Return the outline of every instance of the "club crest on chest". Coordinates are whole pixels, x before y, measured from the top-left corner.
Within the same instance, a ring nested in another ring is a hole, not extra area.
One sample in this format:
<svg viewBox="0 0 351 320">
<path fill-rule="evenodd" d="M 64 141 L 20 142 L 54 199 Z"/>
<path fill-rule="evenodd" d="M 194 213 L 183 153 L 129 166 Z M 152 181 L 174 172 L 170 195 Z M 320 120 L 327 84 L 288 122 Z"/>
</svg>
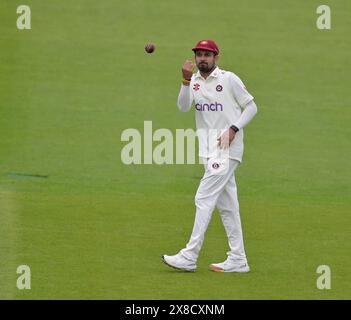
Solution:
<svg viewBox="0 0 351 320">
<path fill-rule="evenodd" d="M 223 90 L 223 86 L 219 84 L 219 85 L 216 86 L 216 90 L 217 92 L 221 92 Z"/>
</svg>

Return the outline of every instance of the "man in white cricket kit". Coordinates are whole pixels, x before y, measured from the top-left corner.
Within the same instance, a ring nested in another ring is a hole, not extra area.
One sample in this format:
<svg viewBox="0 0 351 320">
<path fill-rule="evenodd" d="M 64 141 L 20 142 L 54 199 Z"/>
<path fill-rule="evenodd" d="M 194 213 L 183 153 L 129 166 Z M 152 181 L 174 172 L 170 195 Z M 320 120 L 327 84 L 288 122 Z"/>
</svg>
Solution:
<svg viewBox="0 0 351 320">
<path fill-rule="evenodd" d="M 198 73 L 192 74 L 195 64 L 188 60 L 184 64 L 182 69 L 183 79 L 178 99 L 178 107 L 180 111 L 185 112 L 189 111 L 194 101 L 196 113 L 196 123 L 199 142 L 199 156 L 203 161 L 205 168 L 205 172 L 199 186 L 195 197 L 196 213 L 194 225 L 190 239 L 186 246 L 177 254 L 172 256 L 162 255 L 163 262 L 174 268 L 187 271 L 195 271 L 197 267 L 196 263 L 204 240 L 205 233 L 215 208 L 217 207 L 227 234 L 230 249 L 227 253 L 227 259 L 221 263 L 214 263 L 209 265 L 210 270 L 218 272 L 246 272 L 250 270 L 245 253 L 234 172 L 241 162 L 243 154 L 243 128 L 250 122 L 257 112 L 257 107 L 251 96 L 238 76 L 231 72 L 221 70 L 217 65 L 219 50 L 215 42 L 211 40 L 201 40 L 193 49 Z"/>
</svg>

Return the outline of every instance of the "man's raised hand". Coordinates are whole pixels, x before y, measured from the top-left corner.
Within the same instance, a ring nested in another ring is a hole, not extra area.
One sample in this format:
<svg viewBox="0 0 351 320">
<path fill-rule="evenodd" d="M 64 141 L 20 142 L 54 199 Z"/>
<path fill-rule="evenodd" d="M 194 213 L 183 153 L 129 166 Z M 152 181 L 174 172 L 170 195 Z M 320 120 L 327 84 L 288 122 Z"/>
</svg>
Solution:
<svg viewBox="0 0 351 320">
<path fill-rule="evenodd" d="M 196 67 L 196 63 L 195 65 L 191 60 L 186 60 L 184 64 L 183 65 L 182 70 L 183 78 L 187 80 L 190 80 L 192 76 L 194 68 Z"/>
</svg>

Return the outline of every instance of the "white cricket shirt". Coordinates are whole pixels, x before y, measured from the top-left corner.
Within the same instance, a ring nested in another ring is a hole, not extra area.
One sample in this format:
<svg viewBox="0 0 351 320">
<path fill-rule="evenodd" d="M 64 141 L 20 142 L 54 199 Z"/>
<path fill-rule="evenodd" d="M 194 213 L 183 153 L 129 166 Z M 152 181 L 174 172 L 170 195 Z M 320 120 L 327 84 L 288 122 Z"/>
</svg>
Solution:
<svg viewBox="0 0 351 320">
<path fill-rule="evenodd" d="M 202 77 L 199 71 L 192 76 L 189 88 L 182 85 L 181 94 L 183 89 L 189 90 L 187 99 L 188 106 L 184 105 L 178 101 L 178 105 L 181 111 L 188 111 L 193 101 L 195 106 L 197 132 L 199 143 L 199 157 L 208 158 L 218 157 L 219 150 L 217 138 L 241 117 L 242 109 L 255 98 L 248 92 L 240 78 L 235 74 L 216 67 L 210 75 L 206 79 Z M 227 151 L 229 158 L 237 160 L 241 162 L 242 160 L 244 145 L 243 141 L 244 133 L 241 127 Z"/>
</svg>

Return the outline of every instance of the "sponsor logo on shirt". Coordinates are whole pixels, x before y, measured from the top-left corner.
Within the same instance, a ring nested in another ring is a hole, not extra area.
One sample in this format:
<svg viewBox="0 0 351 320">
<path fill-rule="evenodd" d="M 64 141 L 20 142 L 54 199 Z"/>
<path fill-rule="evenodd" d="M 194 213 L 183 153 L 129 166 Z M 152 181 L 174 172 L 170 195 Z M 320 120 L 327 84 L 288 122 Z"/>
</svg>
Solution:
<svg viewBox="0 0 351 320">
<path fill-rule="evenodd" d="M 223 111 L 223 105 L 219 103 L 215 102 L 216 103 L 196 103 L 195 105 L 195 109 L 198 111 Z"/>
</svg>

